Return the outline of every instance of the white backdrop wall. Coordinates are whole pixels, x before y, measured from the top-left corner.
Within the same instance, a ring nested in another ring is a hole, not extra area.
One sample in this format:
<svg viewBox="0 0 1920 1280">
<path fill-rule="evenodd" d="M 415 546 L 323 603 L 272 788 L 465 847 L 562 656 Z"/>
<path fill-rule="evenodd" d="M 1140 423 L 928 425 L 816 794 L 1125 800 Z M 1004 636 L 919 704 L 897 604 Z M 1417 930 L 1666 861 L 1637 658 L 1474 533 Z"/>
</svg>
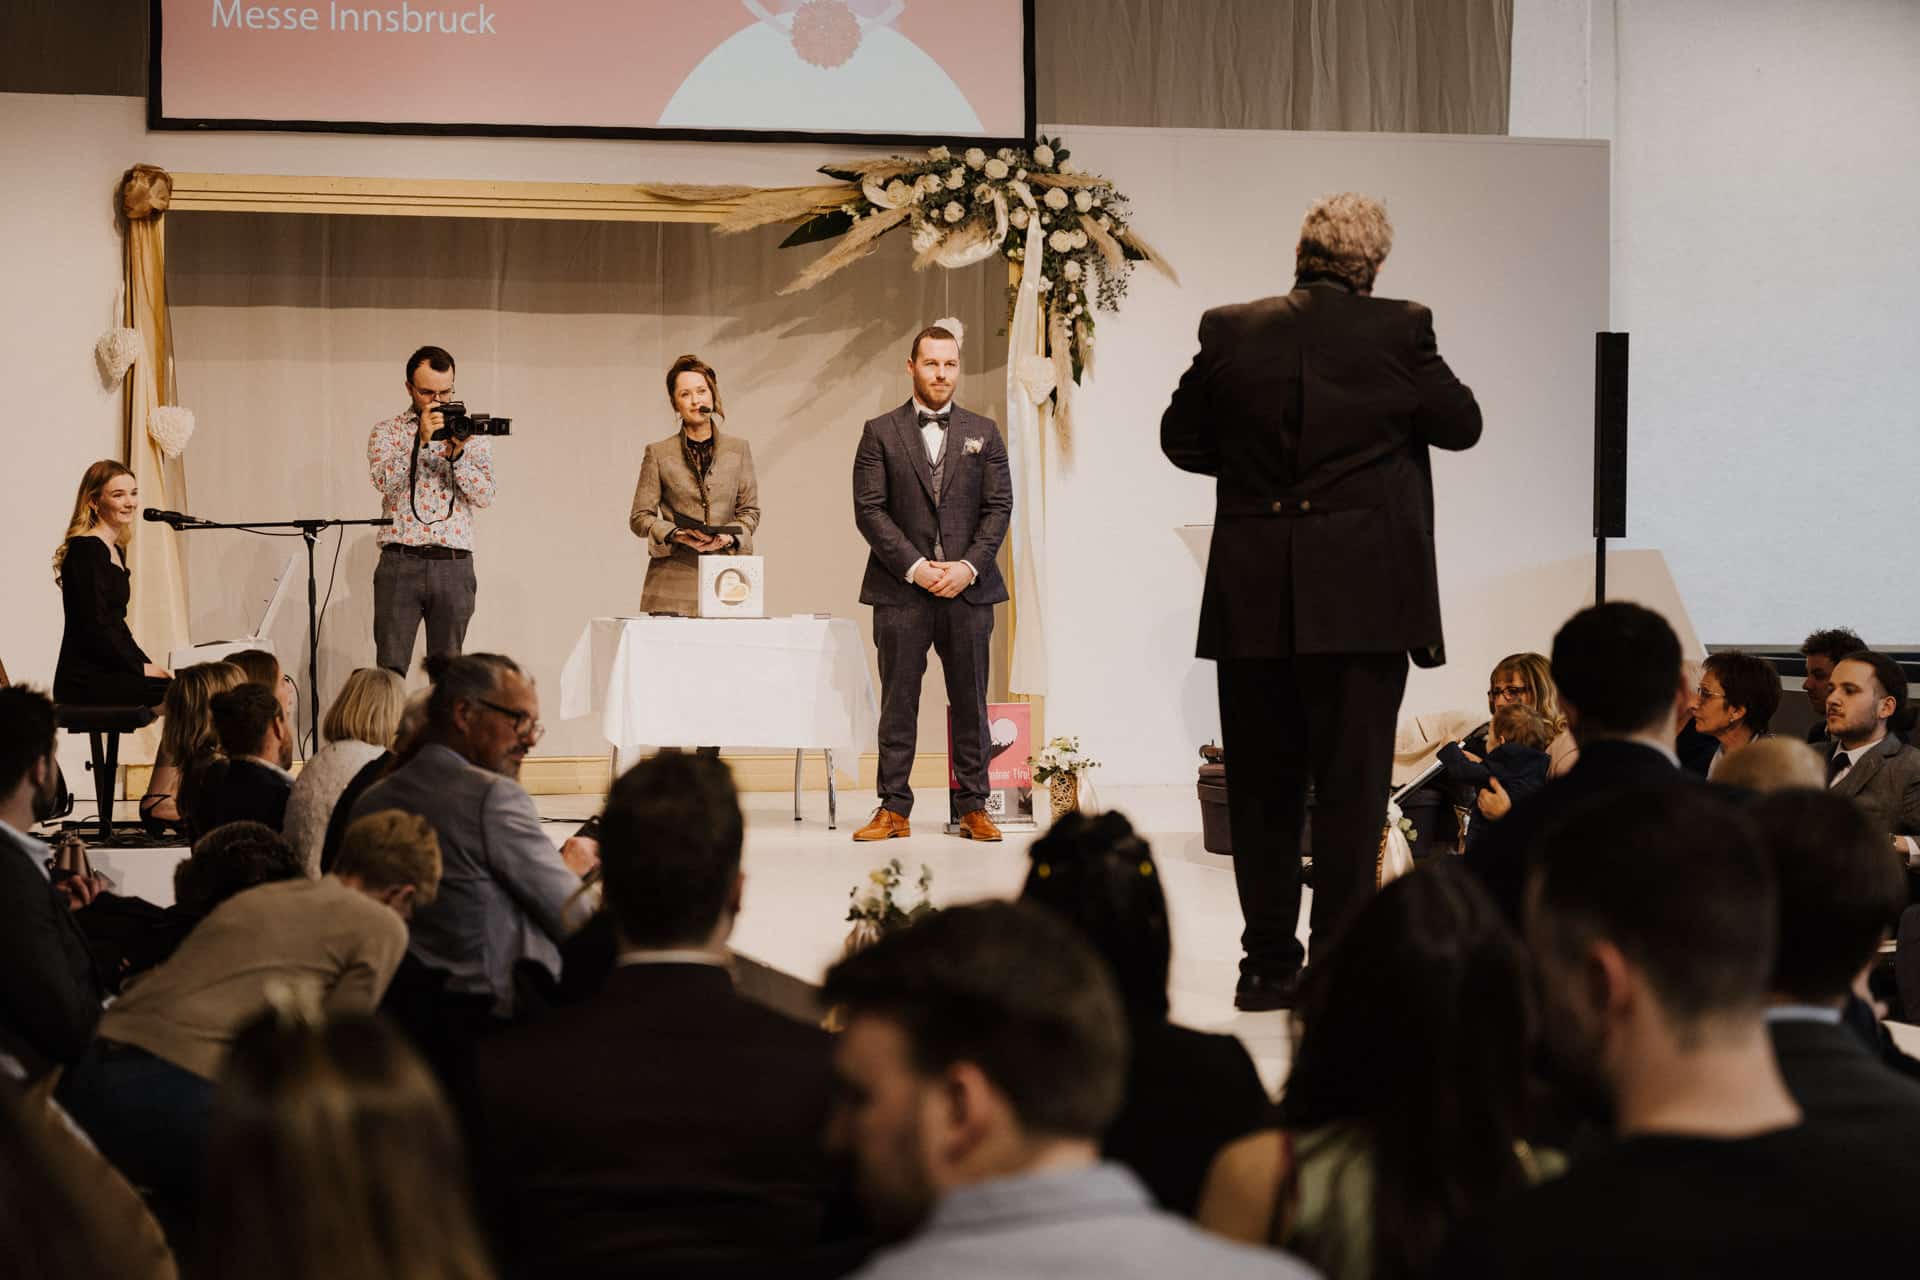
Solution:
<svg viewBox="0 0 1920 1280">
<path fill-rule="evenodd" d="M 1920 643 L 1920 618 L 1900 569 L 1908 510 L 1920 475 L 1920 238 L 1914 234 L 1920 187 L 1912 140 L 1920 130 L 1920 6 L 1903 0 L 1515 0 L 1512 134 L 1581 132 L 1613 139 L 1613 311 L 1616 327 L 1632 332 L 1629 545 L 1662 549 L 1703 639 L 1713 643 L 1795 642 L 1812 628 L 1850 623 L 1875 645 Z"/>
<path fill-rule="evenodd" d="M 1507 651 L 1546 647 L 1556 626 L 1590 594 L 1592 333 L 1607 327 L 1606 146 L 1454 136 L 1075 129 L 1075 161 L 1110 176 L 1133 199 L 1137 225 L 1180 269 L 1180 287 L 1139 269 L 1123 314 L 1100 325 L 1096 371 L 1076 402 L 1077 432 L 1069 456 L 1050 459 L 1047 533 L 1052 551 L 1048 733 L 1075 733 L 1104 766 L 1097 783 L 1179 782 L 1192 778 L 1197 746 L 1218 734 L 1213 664 L 1193 660 L 1204 534 L 1179 528 L 1212 520 L 1213 482 L 1173 470 L 1158 450 L 1158 418 L 1197 345 L 1198 318 L 1206 308 L 1289 289 L 1300 213 L 1319 194 L 1353 188 L 1383 197 L 1396 228 L 1395 248 L 1376 285 L 1380 296 L 1416 298 L 1433 308 L 1440 351 L 1477 394 L 1487 420 L 1483 442 L 1467 454 L 1434 453 L 1441 590 L 1450 664 L 1412 676 L 1405 713 L 1478 705 L 1489 665 Z"/>
</svg>

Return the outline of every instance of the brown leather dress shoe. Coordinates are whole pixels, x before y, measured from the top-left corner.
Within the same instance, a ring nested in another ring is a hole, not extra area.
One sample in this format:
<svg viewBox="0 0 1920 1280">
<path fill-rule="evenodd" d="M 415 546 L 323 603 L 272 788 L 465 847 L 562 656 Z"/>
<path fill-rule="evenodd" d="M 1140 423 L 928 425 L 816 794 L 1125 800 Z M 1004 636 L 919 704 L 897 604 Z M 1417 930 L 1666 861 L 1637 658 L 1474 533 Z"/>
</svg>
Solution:
<svg viewBox="0 0 1920 1280">
<path fill-rule="evenodd" d="M 984 810 L 977 810 L 962 814 L 959 820 L 960 833 L 966 838 L 979 841 L 1001 841 L 1003 837 L 1001 831 L 988 817 Z"/>
<path fill-rule="evenodd" d="M 883 807 L 876 809 L 869 823 L 854 832 L 852 839 L 857 842 L 869 842 L 908 837 L 911 833 L 909 822 L 907 818 Z"/>
</svg>

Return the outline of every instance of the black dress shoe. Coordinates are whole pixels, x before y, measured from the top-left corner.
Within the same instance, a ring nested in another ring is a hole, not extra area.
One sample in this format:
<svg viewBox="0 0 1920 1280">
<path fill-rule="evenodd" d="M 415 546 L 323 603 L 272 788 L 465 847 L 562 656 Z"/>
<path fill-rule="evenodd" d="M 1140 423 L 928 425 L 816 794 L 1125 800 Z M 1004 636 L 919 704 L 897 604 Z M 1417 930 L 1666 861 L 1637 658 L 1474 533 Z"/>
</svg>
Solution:
<svg viewBox="0 0 1920 1280">
<path fill-rule="evenodd" d="M 1280 977 L 1271 977 L 1257 974 L 1243 973 L 1239 979 L 1234 1000 L 1235 1008 L 1242 1011 L 1259 1012 L 1291 1009 L 1294 1005 L 1300 981 L 1300 972 L 1296 972 Z"/>
</svg>

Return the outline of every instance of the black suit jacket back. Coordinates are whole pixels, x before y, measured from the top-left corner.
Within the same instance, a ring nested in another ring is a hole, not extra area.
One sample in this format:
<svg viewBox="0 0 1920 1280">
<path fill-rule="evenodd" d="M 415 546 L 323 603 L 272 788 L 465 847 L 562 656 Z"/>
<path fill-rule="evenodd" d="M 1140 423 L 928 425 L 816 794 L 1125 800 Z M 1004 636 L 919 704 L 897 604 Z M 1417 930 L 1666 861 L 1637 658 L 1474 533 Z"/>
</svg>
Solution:
<svg viewBox="0 0 1920 1280">
<path fill-rule="evenodd" d="M 1858 1033 L 1849 1026 L 1804 1020 L 1769 1021 L 1769 1030 L 1783 1079 L 1810 1125 L 1850 1141 L 1874 1145 L 1893 1144 L 1910 1151 L 1920 1151 L 1920 1084 L 1898 1074 L 1868 1048 Z"/>
<path fill-rule="evenodd" d="M 807 1256 L 819 1250 L 836 1183 L 821 1145 L 831 1094 L 829 1035 L 739 997 L 724 969 L 704 965 L 669 964 L 617 967 L 597 995 L 482 1043 L 478 1064 L 477 1140 L 488 1216 L 500 1234 L 506 1274 L 517 1276 L 704 1275 L 752 1272 L 756 1258 L 766 1274 L 805 1274 Z"/>
<path fill-rule="evenodd" d="M 68 1064 L 78 1058 L 92 1038 L 101 1012 L 102 988 L 88 948 L 66 902 L 34 863 L 35 854 L 6 831 L 0 831 L 0 1053 L 16 1058 L 30 1077 L 37 1077 L 52 1066 Z"/>
<path fill-rule="evenodd" d="M 979 575 L 958 597 L 973 604 L 995 604 L 1010 597 L 996 560 L 1010 524 L 1013 496 L 1006 448 L 994 421 L 956 406 L 951 410 L 943 463 L 943 482 L 939 495 L 934 494 L 932 472 L 911 399 L 903 407 L 865 423 L 853 467 L 853 494 L 857 526 L 871 548 L 859 599 L 867 605 L 909 604 L 929 597 L 924 590 L 907 582 L 908 572 L 919 559 L 967 560 Z"/>
<path fill-rule="evenodd" d="M 1419 304 L 1353 294 L 1338 286 L 1313 284 L 1278 297 L 1207 311 L 1200 324 L 1200 350 L 1179 385 L 1160 425 L 1163 452 L 1178 468 L 1217 477 L 1217 509 L 1200 619 L 1198 657 L 1222 659 L 1285 657 L 1300 654 L 1408 651 L 1425 666 L 1443 660 L 1428 448 L 1467 449 L 1479 440 L 1482 424 L 1479 405 L 1438 354 L 1429 310 Z"/>
</svg>

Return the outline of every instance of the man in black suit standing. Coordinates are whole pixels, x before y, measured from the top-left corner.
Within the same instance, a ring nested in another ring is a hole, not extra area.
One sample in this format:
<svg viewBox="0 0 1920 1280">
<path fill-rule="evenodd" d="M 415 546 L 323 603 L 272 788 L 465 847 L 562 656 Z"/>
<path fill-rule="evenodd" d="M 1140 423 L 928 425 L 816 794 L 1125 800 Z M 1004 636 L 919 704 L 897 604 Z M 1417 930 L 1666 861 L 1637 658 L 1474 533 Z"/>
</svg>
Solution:
<svg viewBox="0 0 1920 1280">
<path fill-rule="evenodd" d="M 959 785 L 956 807 L 963 836 L 978 840 L 1000 840 L 1002 834 L 985 813 L 990 753 L 986 699 L 994 605 L 1010 598 L 996 560 L 1009 525 L 1013 500 L 1007 453 L 995 422 L 953 404 L 960 371 L 960 340 L 952 329 L 935 324 L 915 335 L 908 362 L 915 393 L 900 409 L 866 422 L 854 462 L 853 491 L 857 526 L 871 548 L 859 599 L 871 607 L 881 683 L 878 784 L 879 808 L 853 839 L 871 841 L 910 836 L 911 772 L 916 746 L 919 700 L 929 646 L 940 656 L 952 718 L 952 768 Z"/>
<path fill-rule="evenodd" d="M 1161 421 L 1162 450 L 1178 468 L 1217 477 L 1217 510 L 1200 618 L 1198 657 L 1216 659 L 1236 877 L 1245 923 L 1237 1008 L 1252 1010 L 1289 1007 L 1304 956 L 1296 935 L 1302 881 L 1300 856 L 1309 779 L 1315 784 L 1312 937 L 1324 949 L 1371 895 L 1389 785 L 1393 737 L 1410 656 L 1424 667 L 1444 662 L 1435 558 L 1429 447 L 1463 450 L 1478 442 L 1483 424 L 1477 402 L 1439 355 L 1427 307 L 1371 297 L 1375 276 L 1391 247 L 1392 229 L 1379 202 L 1347 192 L 1315 202 L 1305 217 L 1298 245 L 1296 286 L 1288 295 L 1210 310 L 1200 322 L 1200 349 Z"/>
</svg>

